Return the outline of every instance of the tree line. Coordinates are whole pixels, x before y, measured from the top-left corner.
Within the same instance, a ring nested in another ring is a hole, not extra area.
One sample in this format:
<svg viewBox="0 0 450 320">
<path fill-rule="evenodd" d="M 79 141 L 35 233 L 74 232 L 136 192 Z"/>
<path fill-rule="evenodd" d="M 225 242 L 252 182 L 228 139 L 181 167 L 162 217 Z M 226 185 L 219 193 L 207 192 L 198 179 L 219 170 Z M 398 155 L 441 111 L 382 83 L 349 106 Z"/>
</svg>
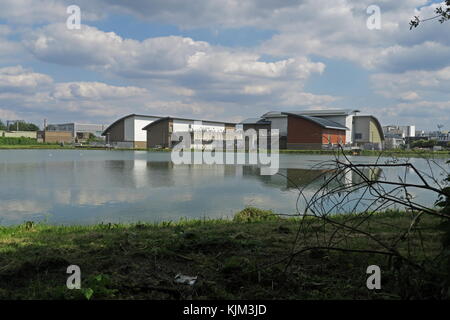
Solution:
<svg viewBox="0 0 450 320">
<path fill-rule="evenodd" d="M 1 119 L 0 122 L 0 130 L 5 131 L 38 131 L 39 127 L 35 124 L 22 121 L 15 123 L 10 123 L 8 127 Z"/>
</svg>

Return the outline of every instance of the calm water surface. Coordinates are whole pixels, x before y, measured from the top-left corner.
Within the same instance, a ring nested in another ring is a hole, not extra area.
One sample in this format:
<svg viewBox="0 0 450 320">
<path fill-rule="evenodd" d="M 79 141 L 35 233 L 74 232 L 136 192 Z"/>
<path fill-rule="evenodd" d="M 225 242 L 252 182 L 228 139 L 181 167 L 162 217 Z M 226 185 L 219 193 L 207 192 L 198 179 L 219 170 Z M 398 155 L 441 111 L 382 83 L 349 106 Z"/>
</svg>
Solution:
<svg viewBox="0 0 450 320">
<path fill-rule="evenodd" d="M 298 193 L 295 185 L 303 186 L 323 172 L 314 167 L 332 157 L 315 155 L 280 155 L 280 175 L 268 176 L 260 176 L 257 166 L 227 165 L 174 165 L 170 160 L 170 153 L 121 151 L 49 150 L 0 150 L 0 224 L 5 225 L 21 223 L 25 221 L 45 221 L 52 224 L 89 224 L 101 222 L 126 222 L 176 220 L 183 218 L 208 218 L 230 217 L 236 212 L 247 206 L 253 206 L 273 210 L 280 213 L 294 214 Z M 436 200 L 427 193 L 419 192 L 416 195 L 422 203 L 431 204 Z M 422 159 L 410 159 L 413 163 L 423 170 L 427 170 L 427 163 Z M 354 157 L 354 161 L 368 163 L 375 161 L 374 157 Z M 400 173 L 395 169 L 383 170 L 385 175 L 395 177 Z M 320 186 L 320 182 L 312 182 L 308 192 L 312 192 Z M 438 164 L 445 167 L 445 159 L 437 159 Z M 410 179 L 414 180 L 412 172 L 408 172 Z"/>
</svg>

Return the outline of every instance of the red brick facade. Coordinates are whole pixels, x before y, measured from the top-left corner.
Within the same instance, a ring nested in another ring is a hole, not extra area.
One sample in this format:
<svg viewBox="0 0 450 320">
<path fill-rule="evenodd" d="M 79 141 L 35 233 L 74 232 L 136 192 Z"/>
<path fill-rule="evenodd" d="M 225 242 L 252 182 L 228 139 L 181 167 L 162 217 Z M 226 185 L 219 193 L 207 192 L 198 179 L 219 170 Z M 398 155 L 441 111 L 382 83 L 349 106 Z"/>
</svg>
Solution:
<svg viewBox="0 0 450 320">
<path fill-rule="evenodd" d="M 288 134 L 287 139 L 288 149 L 292 148 L 299 149 L 303 148 L 308 149 L 320 149 L 323 144 L 338 144 L 340 143 L 345 144 L 346 134 L 345 130 L 333 129 L 324 128 L 318 124 L 312 121 L 298 117 L 288 115 Z"/>
</svg>

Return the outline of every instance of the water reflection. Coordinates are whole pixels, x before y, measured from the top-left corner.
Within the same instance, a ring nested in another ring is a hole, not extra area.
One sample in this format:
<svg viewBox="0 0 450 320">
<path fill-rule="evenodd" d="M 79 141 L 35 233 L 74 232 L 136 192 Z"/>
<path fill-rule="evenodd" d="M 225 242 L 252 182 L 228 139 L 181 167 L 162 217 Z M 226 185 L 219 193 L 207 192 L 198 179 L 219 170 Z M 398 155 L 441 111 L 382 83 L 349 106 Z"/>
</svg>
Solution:
<svg viewBox="0 0 450 320">
<path fill-rule="evenodd" d="M 194 218 L 231 216 L 235 212 L 250 204 L 284 213 L 294 213 L 298 193 L 297 188 L 308 186 L 308 192 L 314 192 L 324 182 L 319 176 L 329 176 L 333 171 L 321 169 L 307 169 L 327 158 L 321 157 L 282 155 L 280 174 L 272 176 L 261 176 L 259 167 L 244 165 L 174 165 L 167 154 L 155 153 L 85 151 L 80 152 L 31 150 L 27 152 L 9 151 L 0 153 L 0 224 L 20 223 L 26 220 L 46 220 L 50 223 L 61 224 L 79 223 L 84 224 L 100 222 L 126 222 L 168 220 L 176 220 L 182 217 Z M 383 172 L 366 169 L 363 173 L 372 179 L 378 178 Z M 344 178 L 353 183 L 361 182 L 361 178 L 354 174 L 349 174 Z M 383 174 L 396 174 L 396 172 L 384 172 Z"/>
</svg>

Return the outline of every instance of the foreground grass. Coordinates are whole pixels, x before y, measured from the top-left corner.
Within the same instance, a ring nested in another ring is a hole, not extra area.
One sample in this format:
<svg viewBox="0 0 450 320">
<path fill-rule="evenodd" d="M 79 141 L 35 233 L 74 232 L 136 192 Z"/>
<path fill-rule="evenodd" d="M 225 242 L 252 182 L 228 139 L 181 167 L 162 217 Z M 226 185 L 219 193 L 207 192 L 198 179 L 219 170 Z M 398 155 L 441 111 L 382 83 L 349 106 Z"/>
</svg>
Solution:
<svg viewBox="0 0 450 320">
<path fill-rule="evenodd" d="M 275 218 L 269 215 L 255 221 L 251 216 L 242 216 L 234 220 L 181 221 L 176 223 L 117 225 L 106 224 L 91 226 L 52 226 L 29 223 L 11 227 L 0 227 L 0 299 L 241 299 L 398 299 L 403 294 L 397 283 L 397 277 L 386 257 L 372 254 L 360 254 L 319 250 L 306 252 L 295 257 L 288 269 L 284 273 L 285 263 L 276 263 L 289 254 L 298 226 L 298 220 Z M 377 215 L 370 225 L 365 226 L 366 230 L 382 238 L 394 237 L 397 228 L 409 225 L 409 217 L 401 214 L 386 213 Z M 439 234 L 436 230 L 438 220 L 427 218 L 422 221 L 421 232 L 426 242 L 422 244 L 430 254 L 439 248 Z M 374 263 L 382 268 L 382 290 L 371 291 L 366 288 L 366 268 Z M 67 290 L 66 285 L 67 276 L 66 270 L 69 265 L 77 265 L 81 268 L 82 290 Z M 351 237 L 347 247 L 354 248 L 380 249 L 361 237 Z M 197 283 L 193 286 L 174 283 L 174 277 L 179 273 L 198 277 Z M 312 239 L 322 227 L 320 223 L 312 221 L 308 228 Z"/>
</svg>

